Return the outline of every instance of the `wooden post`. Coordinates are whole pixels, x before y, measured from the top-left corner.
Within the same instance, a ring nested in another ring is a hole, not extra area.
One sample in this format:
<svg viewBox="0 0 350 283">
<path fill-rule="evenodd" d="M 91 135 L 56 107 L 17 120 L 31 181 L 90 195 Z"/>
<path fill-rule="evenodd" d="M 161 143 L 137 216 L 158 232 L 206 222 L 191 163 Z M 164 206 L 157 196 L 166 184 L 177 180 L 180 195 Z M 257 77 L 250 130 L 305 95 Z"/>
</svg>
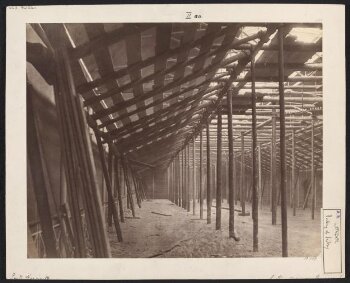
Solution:
<svg viewBox="0 0 350 283">
<path fill-rule="evenodd" d="M 244 145 L 244 134 L 245 133 L 241 132 L 241 176 L 240 193 L 241 191 L 240 197 L 241 195 L 240 199 L 242 211 L 240 215 L 244 216 L 245 214 L 246 216 L 245 207 L 246 192 L 245 187 L 245 164 Z"/>
<path fill-rule="evenodd" d="M 127 196 L 129 201 L 130 209 L 131 207 L 133 217 L 135 217 L 134 201 L 133 200 L 131 188 L 129 178 L 127 169 L 127 165 L 125 161 L 125 157 L 123 156 L 121 156 L 121 163 L 123 168 L 124 178 L 126 186 L 127 192 Z"/>
<path fill-rule="evenodd" d="M 190 212 L 190 181 L 191 177 L 190 170 L 190 144 L 188 144 L 186 148 L 186 152 L 187 160 L 186 164 L 187 164 L 186 170 L 186 174 L 187 178 L 186 183 L 187 190 L 186 191 L 186 203 L 187 211 Z"/>
<path fill-rule="evenodd" d="M 222 171 L 221 173 L 222 165 L 222 120 L 221 109 L 222 108 L 218 107 L 217 114 L 217 158 L 216 189 L 216 230 L 220 230 L 221 228 L 221 211 L 222 201 L 221 203 L 222 197 Z"/>
<path fill-rule="evenodd" d="M 178 206 L 181 206 L 181 169 L 180 158 L 180 154 L 178 154 L 177 157 L 177 192 Z"/>
<path fill-rule="evenodd" d="M 174 157 L 172 164 L 172 187 L 173 199 L 173 203 L 176 204 L 176 170 L 175 172 L 176 166 L 176 157 Z"/>
<path fill-rule="evenodd" d="M 181 207 L 183 206 L 182 201 L 183 195 L 182 197 L 183 189 L 183 175 L 182 164 L 183 158 L 182 158 L 183 153 L 182 150 L 179 154 L 179 206 Z"/>
<path fill-rule="evenodd" d="M 127 165 L 129 169 L 129 171 L 131 175 L 134 186 L 134 189 L 137 202 L 139 208 L 141 208 L 141 200 L 138 189 L 137 182 L 135 178 L 135 174 L 133 170 L 127 161 Z"/>
<path fill-rule="evenodd" d="M 314 220 L 314 215 L 316 200 L 316 193 L 315 178 L 315 174 L 314 155 L 314 117 L 311 121 L 311 169 L 311 182 L 312 200 L 312 208 L 311 206 L 312 214 L 312 220 Z"/>
<path fill-rule="evenodd" d="M 263 194 L 262 177 L 262 167 L 261 150 L 261 145 L 259 145 L 258 148 L 258 185 L 259 183 L 258 188 L 260 200 L 260 210 L 262 210 L 263 198 Z"/>
<path fill-rule="evenodd" d="M 210 224 L 211 222 L 211 207 L 212 203 L 211 198 L 211 188 L 210 190 L 211 182 L 211 173 L 210 154 L 210 124 L 209 121 L 206 125 L 207 148 L 207 224 Z"/>
<path fill-rule="evenodd" d="M 72 228 L 74 231 L 74 238 L 72 242 L 74 246 L 74 257 L 81 257 L 86 256 L 86 252 L 84 234 L 80 212 L 79 204 L 76 200 L 78 199 L 78 194 L 77 177 L 74 171 L 74 165 L 73 156 L 76 152 L 74 148 L 74 144 L 72 141 L 72 131 L 73 123 L 70 122 L 72 111 L 67 110 L 67 106 L 65 102 L 64 95 L 67 91 L 67 83 L 65 79 L 62 78 L 63 68 L 62 60 L 58 60 L 55 69 L 57 76 L 53 86 L 59 127 L 60 137 L 60 146 L 63 153 L 63 158 L 67 188 L 67 193 L 68 199 L 71 205 L 72 217 Z M 61 46 L 61 42 L 56 41 L 57 46 Z M 62 205 L 66 206 L 69 204 L 65 203 Z M 58 47 L 55 47 L 55 51 L 57 51 Z"/>
<path fill-rule="evenodd" d="M 170 175 L 169 173 L 170 167 L 167 167 L 167 197 L 169 201 L 170 199 L 170 179 L 169 181 Z"/>
<path fill-rule="evenodd" d="M 300 208 L 300 179 L 302 178 L 298 178 L 297 187 L 297 196 L 298 194 L 297 201 L 297 207 Z"/>
<path fill-rule="evenodd" d="M 295 175 L 295 132 L 293 129 L 292 134 L 292 140 L 291 138 L 292 146 L 292 153 L 291 157 L 292 161 L 291 168 L 291 191 L 293 191 L 293 195 L 292 199 L 293 203 L 293 216 L 296 216 L 296 194 Z"/>
<path fill-rule="evenodd" d="M 253 229 L 253 251 L 256 252 L 258 251 L 258 206 L 259 202 L 258 193 L 258 181 L 257 158 L 257 138 L 256 115 L 256 105 L 255 82 L 255 63 L 254 54 L 251 54 L 251 86 L 252 94 L 251 92 L 252 114 L 252 173 L 253 177 L 252 182 L 252 207 Z"/>
<path fill-rule="evenodd" d="M 178 173 L 178 154 L 175 158 L 174 163 L 175 167 L 174 165 L 174 180 L 175 196 L 175 204 L 178 205 L 179 205 L 179 201 L 178 196 L 179 198 L 178 189 L 178 182 L 179 178 Z"/>
<path fill-rule="evenodd" d="M 86 209 L 91 211 L 86 213 L 89 232 L 94 243 L 95 247 L 95 253 L 96 257 L 111 257 L 110 247 L 103 215 L 102 203 L 96 177 L 96 170 L 92 151 L 91 138 L 88 132 L 87 126 L 86 113 L 83 109 L 83 103 L 81 97 L 77 96 L 73 74 L 71 67 L 71 59 L 66 48 L 62 50 L 63 67 L 60 74 L 66 75 L 66 82 L 68 89 L 66 93 L 66 98 L 72 112 L 73 120 L 76 139 L 74 139 L 77 145 L 78 154 L 77 155 L 80 167 L 81 177 L 78 181 L 81 181 L 84 187 L 83 198 Z M 58 56 L 59 60 L 62 57 Z"/>
<path fill-rule="evenodd" d="M 228 116 L 227 115 L 228 123 L 228 145 L 229 149 L 228 180 L 228 192 L 229 214 L 229 237 L 234 239 L 239 240 L 235 233 L 234 226 L 234 213 L 235 197 L 234 176 L 235 166 L 233 142 L 233 134 L 232 111 L 232 90 L 228 90 L 227 94 L 227 98 Z"/>
<path fill-rule="evenodd" d="M 272 220 L 272 225 L 276 225 L 276 219 L 277 201 L 276 196 L 277 198 L 276 177 L 276 126 L 276 111 L 274 108 L 272 111 L 272 131 L 271 152 L 271 200 Z"/>
<path fill-rule="evenodd" d="M 39 147 L 39 133 L 36 125 L 32 99 L 34 94 L 30 90 L 28 91 L 27 108 L 27 137 L 28 162 L 32 176 L 33 187 L 36 199 L 43 239 L 45 247 L 46 255 L 49 258 L 59 257 L 56 248 L 55 237 L 48 198 L 47 189 L 44 178 L 43 166 L 41 157 L 42 153 Z M 30 89 L 28 86 L 27 90 Z"/>
<path fill-rule="evenodd" d="M 109 194 L 107 195 L 108 199 L 107 214 L 108 214 L 107 221 L 109 227 L 113 226 L 112 225 L 112 207 L 114 204 L 114 203 L 113 188 L 112 190 L 112 199 L 110 199 L 110 195 Z M 114 186 L 113 173 L 113 156 L 111 151 L 109 151 L 108 154 L 108 173 L 110 177 L 111 187 L 112 189 Z M 103 151 L 103 154 L 105 154 L 105 151 Z"/>
<path fill-rule="evenodd" d="M 172 203 L 173 201 L 173 174 L 172 176 L 173 170 L 173 162 L 171 162 L 169 169 L 168 167 L 169 171 L 168 170 L 169 174 L 169 199 Z"/>
<path fill-rule="evenodd" d="M 228 204 L 227 184 L 227 167 L 226 156 L 225 151 L 223 155 L 223 159 L 222 178 L 222 186 L 224 193 L 224 195 L 222 195 L 222 204 L 224 201 L 225 198 Z"/>
<path fill-rule="evenodd" d="M 169 199 L 171 202 L 175 202 L 173 200 L 173 161 L 172 161 L 169 168 Z"/>
<path fill-rule="evenodd" d="M 67 202 L 67 182 L 65 174 L 63 159 L 63 153 L 61 149 L 61 152 L 60 157 L 61 155 L 60 162 L 60 205 L 61 205 Z"/>
<path fill-rule="evenodd" d="M 196 204 L 196 167 L 195 160 L 196 156 L 195 151 L 195 139 L 193 139 L 193 149 L 192 153 L 193 165 L 193 185 L 193 194 L 192 198 L 193 204 L 193 215 L 195 215 L 195 211 L 196 207 L 195 202 Z"/>
<path fill-rule="evenodd" d="M 182 177 L 181 179 L 182 183 L 181 198 L 181 207 L 184 208 L 185 208 L 185 155 L 184 150 L 182 150 L 181 155 L 181 173 Z"/>
<path fill-rule="evenodd" d="M 203 219 L 203 178 L 202 174 L 203 170 L 203 128 L 200 133 L 200 156 L 199 179 L 199 189 L 200 207 L 200 219 Z"/>
<path fill-rule="evenodd" d="M 183 208 L 186 209 L 187 207 L 187 190 L 186 179 L 187 171 L 186 173 L 187 166 L 186 162 L 187 156 L 186 148 L 184 148 L 183 151 Z"/>
<path fill-rule="evenodd" d="M 116 180 L 115 178 L 115 183 L 117 190 L 117 195 L 119 207 L 120 218 L 121 222 L 125 222 L 124 215 L 123 207 L 122 194 L 121 189 L 121 185 L 119 177 L 119 171 L 120 173 L 119 167 L 119 163 L 117 157 L 115 157 L 115 165 L 116 175 L 115 173 Z"/>
<path fill-rule="evenodd" d="M 287 258 L 288 254 L 288 249 L 287 226 L 287 214 L 286 191 L 286 169 L 285 146 L 285 114 L 284 91 L 284 55 L 283 50 L 284 34 L 284 30 L 283 25 L 280 25 L 278 29 L 279 53 L 278 51 L 279 71 L 279 94 L 280 116 L 280 155 L 281 177 L 281 211 L 282 233 L 282 256 Z"/>
<path fill-rule="evenodd" d="M 152 199 L 155 199 L 155 175 L 154 177 L 155 173 L 154 175 L 154 168 L 152 171 Z"/>
<path fill-rule="evenodd" d="M 102 169 L 104 175 L 108 196 L 108 206 L 110 207 L 114 222 L 117 235 L 119 241 L 121 242 L 122 240 L 122 235 L 120 226 L 119 221 L 118 211 L 117 211 L 114 200 L 113 201 L 112 185 L 109 173 L 108 172 L 107 164 L 103 147 L 100 137 L 96 129 L 95 133 L 99 152 L 100 156 Z"/>
<path fill-rule="evenodd" d="M 239 181 L 239 173 L 237 169 L 237 161 L 235 157 L 234 158 L 233 162 L 234 176 L 234 195 L 235 193 L 234 200 L 234 204 L 237 205 L 238 203 L 238 199 L 240 199 Z"/>
</svg>

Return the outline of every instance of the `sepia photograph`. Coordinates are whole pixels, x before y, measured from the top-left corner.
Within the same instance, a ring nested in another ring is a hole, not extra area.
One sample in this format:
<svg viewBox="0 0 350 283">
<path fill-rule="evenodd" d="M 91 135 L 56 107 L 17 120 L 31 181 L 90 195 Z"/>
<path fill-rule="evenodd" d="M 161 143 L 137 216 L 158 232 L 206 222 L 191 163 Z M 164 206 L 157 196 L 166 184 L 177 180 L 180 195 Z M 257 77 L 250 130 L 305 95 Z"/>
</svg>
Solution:
<svg viewBox="0 0 350 283">
<path fill-rule="evenodd" d="M 12 6 L 7 9 L 7 51 L 6 118 L 6 250 L 7 278 L 18 279 L 234 279 L 339 278 L 345 275 L 345 55 L 344 10 L 338 5 L 277 5 L 221 4 L 155 5 Z"/>
<path fill-rule="evenodd" d="M 27 194 L 28 226 L 28 257 L 295 257 L 318 256 L 320 252 L 320 209 L 322 205 L 323 154 L 322 85 L 322 25 L 318 23 L 119 23 L 27 24 L 27 147 L 28 189 Z"/>
</svg>

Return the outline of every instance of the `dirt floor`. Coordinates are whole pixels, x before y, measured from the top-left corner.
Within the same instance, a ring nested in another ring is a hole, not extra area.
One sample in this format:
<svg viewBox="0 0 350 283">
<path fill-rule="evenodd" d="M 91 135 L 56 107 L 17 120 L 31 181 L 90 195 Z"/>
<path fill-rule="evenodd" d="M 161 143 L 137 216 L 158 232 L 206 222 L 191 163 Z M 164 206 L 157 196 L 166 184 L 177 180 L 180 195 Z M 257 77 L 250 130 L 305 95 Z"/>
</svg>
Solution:
<svg viewBox="0 0 350 283">
<path fill-rule="evenodd" d="M 206 210 L 204 206 L 204 220 L 199 220 L 199 204 L 196 202 L 196 214 L 193 216 L 192 205 L 190 213 L 167 200 L 144 200 L 141 209 L 137 208 L 136 213 L 137 218 L 132 218 L 131 213 L 127 211 L 127 217 L 121 225 L 124 240 L 122 243 L 118 242 L 114 230 L 110 227 L 110 233 L 112 256 L 132 258 L 143 257 L 250 257 L 281 257 L 281 239 L 280 206 L 278 211 L 277 225 L 271 225 L 271 214 L 268 207 L 259 210 L 259 252 L 253 253 L 252 248 L 252 216 L 239 216 L 237 211 L 235 215 L 235 229 L 241 240 L 237 242 L 228 237 L 228 222 L 229 214 L 227 209 L 222 209 L 222 227 L 220 231 L 215 230 L 215 207 L 212 208 L 212 223 L 207 225 L 206 216 Z M 288 213 L 288 249 L 290 257 L 312 257 L 320 254 L 320 210 L 316 210 L 315 220 L 311 220 L 311 213 L 310 209 L 302 210 L 297 210 L 297 215 L 293 216 L 290 207 Z M 228 208 L 226 199 L 221 206 Z M 245 211 L 251 211 L 248 203 Z M 241 209 L 238 203 L 237 209 Z M 160 215 L 156 213 L 167 214 Z"/>
</svg>

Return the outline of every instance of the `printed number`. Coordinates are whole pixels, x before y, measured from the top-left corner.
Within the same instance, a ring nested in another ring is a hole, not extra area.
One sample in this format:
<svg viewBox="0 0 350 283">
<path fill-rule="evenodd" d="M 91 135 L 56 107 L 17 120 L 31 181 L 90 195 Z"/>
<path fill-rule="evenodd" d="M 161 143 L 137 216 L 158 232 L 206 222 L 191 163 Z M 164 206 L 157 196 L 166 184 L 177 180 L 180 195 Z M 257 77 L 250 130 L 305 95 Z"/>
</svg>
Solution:
<svg viewBox="0 0 350 283">
<path fill-rule="evenodd" d="M 186 12 L 186 16 L 185 19 L 192 19 L 192 12 Z M 193 18 L 198 19 L 203 17 L 199 14 L 195 14 L 194 16 L 193 14 Z"/>
</svg>

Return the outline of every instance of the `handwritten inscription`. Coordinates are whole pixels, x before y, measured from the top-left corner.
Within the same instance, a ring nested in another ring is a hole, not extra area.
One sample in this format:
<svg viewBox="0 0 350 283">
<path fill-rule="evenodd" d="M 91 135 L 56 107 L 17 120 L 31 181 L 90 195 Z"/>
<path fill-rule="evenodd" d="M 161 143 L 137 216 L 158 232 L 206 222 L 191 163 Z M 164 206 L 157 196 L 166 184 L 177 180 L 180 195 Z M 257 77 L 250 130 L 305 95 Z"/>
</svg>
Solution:
<svg viewBox="0 0 350 283">
<path fill-rule="evenodd" d="M 304 276 L 288 276 L 277 274 L 279 275 L 275 274 L 274 274 L 270 276 L 269 279 L 299 279 L 303 277 Z M 316 274 L 312 276 L 310 276 L 310 278 L 314 278 L 315 279 L 320 278 L 320 274 Z"/>
<path fill-rule="evenodd" d="M 341 209 L 324 209 L 323 212 L 323 247 L 324 269 L 324 273 L 334 273 L 341 272 L 341 231 L 340 227 L 341 223 Z"/>
<path fill-rule="evenodd" d="M 50 279 L 49 276 L 41 276 L 43 277 L 36 276 L 32 276 L 34 275 L 27 273 L 29 274 L 22 275 L 24 274 L 20 274 L 12 273 L 11 278 L 12 279 L 24 279 L 41 280 L 48 280 Z"/>
<path fill-rule="evenodd" d="M 13 10 L 31 10 L 36 9 L 36 6 L 9 6 L 8 9 Z"/>
</svg>

